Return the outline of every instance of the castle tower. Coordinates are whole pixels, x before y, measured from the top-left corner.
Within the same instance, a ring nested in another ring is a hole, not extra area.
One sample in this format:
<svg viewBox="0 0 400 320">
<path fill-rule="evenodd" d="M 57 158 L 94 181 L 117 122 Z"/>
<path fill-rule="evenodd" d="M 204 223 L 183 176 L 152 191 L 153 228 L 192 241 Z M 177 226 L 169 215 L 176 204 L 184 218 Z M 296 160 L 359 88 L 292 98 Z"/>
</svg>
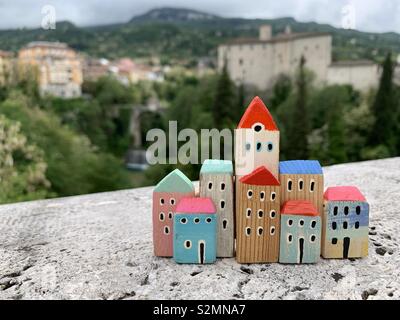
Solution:
<svg viewBox="0 0 400 320">
<path fill-rule="evenodd" d="M 275 178 L 279 179 L 279 141 L 280 133 L 269 111 L 263 102 L 259 97 L 255 97 L 251 102 L 241 119 L 238 126 L 235 130 L 235 175 L 242 176 L 249 174 L 259 167 L 264 166 L 273 174 Z"/>
</svg>

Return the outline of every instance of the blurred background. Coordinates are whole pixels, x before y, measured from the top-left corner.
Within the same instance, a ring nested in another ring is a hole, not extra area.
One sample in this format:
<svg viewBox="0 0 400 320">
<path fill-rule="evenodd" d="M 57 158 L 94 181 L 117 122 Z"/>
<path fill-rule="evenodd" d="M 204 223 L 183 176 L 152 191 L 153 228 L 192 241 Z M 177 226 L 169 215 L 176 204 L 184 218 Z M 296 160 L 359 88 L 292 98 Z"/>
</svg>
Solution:
<svg viewBox="0 0 400 320">
<path fill-rule="evenodd" d="M 105 4 L 93 1 L 24 1 L 0 3 L 0 203 L 5 203 L 131 188 L 156 184 L 174 165 L 147 165 L 145 157 L 147 131 L 153 128 L 168 129 L 168 120 L 178 120 L 178 128 L 235 128 L 244 110 L 255 95 L 259 95 L 269 107 L 281 131 L 281 159 L 319 159 L 323 165 L 398 156 L 400 152 L 400 67 L 396 67 L 400 58 L 400 3 L 396 1 L 366 1 L 282 0 L 277 3 L 259 0 L 239 1 L 216 0 L 212 1 L 115 1 Z M 178 166 L 193 180 L 198 178 L 199 165 Z"/>
</svg>

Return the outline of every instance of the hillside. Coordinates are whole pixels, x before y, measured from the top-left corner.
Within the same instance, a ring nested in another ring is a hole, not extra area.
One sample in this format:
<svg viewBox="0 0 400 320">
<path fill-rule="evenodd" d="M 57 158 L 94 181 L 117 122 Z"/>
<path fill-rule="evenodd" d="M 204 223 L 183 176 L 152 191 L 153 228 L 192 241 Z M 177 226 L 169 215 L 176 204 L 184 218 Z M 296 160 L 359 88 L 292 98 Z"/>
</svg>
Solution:
<svg viewBox="0 0 400 320">
<path fill-rule="evenodd" d="M 119 24 L 90 27 L 79 27 L 69 22 L 61 22 L 57 24 L 56 30 L 30 29 L 0 30 L 0 49 L 16 51 L 27 42 L 37 40 L 60 41 L 66 42 L 74 48 L 94 56 L 112 58 L 124 56 L 141 57 L 152 55 L 157 55 L 169 59 L 189 59 L 204 56 L 215 56 L 217 45 L 227 40 L 237 37 L 256 37 L 258 32 L 258 25 L 265 23 L 272 24 L 274 33 L 282 32 L 286 25 L 290 25 L 294 32 L 309 31 L 320 31 L 333 33 L 333 59 L 359 59 L 363 58 L 381 60 L 387 50 L 392 50 L 395 54 L 400 53 L 400 35 L 395 33 L 376 34 L 335 28 L 329 25 L 310 22 L 299 22 L 291 18 L 267 19 L 255 19 L 225 18 L 193 10 L 169 8 L 161 8 L 152 10 L 145 14 L 134 17 L 128 22 Z"/>
</svg>

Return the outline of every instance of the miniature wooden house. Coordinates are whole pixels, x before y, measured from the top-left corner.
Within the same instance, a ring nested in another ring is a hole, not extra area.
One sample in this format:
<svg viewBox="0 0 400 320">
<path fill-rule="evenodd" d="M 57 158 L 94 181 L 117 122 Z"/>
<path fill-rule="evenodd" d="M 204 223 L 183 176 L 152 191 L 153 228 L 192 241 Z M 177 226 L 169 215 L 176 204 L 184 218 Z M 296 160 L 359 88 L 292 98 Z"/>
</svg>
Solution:
<svg viewBox="0 0 400 320">
<path fill-rule="evenodd" d="M 216 241 L 217 223 L 215 206 L 210 198 L 196 198 L 183 198 L 178 204 L 174 218 L 174 230 L 173 253 L 174 260 L 178 263 L 200 263 L 198 264 L 214 263 L 216 259 Z"/>
<path fill-rule="evenodd" d="M 279 182 L 271 172 L 266 167 L 262 166 L 253 171 L 252 173 L 243 177 L 237 182 L 236 197 L 236 258 L 239 263 L 252 263 L 277 262 L 279 257 L 280 214 L 280 189 Z"/>
<path fill-rule="evenodd" d="M 278 179 L 279 153 L 279 141 L 280 133 L 269 111 L 263 102 L 259 97 L 255 97 L 251 102 L 241 119 L 235 132 L 235 175 L 242 176 L 249 174 L 259 167 L 264 166 Z"/>
<path fill-rule="evenodd" d="M 322 168 L 319 162 L 315 160 L 295 160 L 293 161 L 281 161 L 279 165 L 280 174 L 281 196 L 281 206 L 286 202 L 290 200 L 303 200 L 310 201 L 317 209 L 320 216 L 322 217 L 323 209 L 323 196 L 324 184 Z"/>
<path fill-rule="evenodd" d="M 193 197 L 195 194 L 195 189 L 193 184 L 180 170 L 176 169 L 170 173 L 158 183 L 153 192 L 153 238 L 154 252 L 155 256 L 172 257 L 173 253 L 173 215 L 177 205 L 180 200 L 185 197 Z"/>
<path fill-rule="evenodd" d="M 296 200 L 286 201 L 281 210 L 281 225 L 280 248 L 279 263 L 314 263 L 318 261 L 320 256 L 321 230 L 321 219 L 315 206 L 309 201 Z"/>
<path fill-rule="evenodd" d="M 328 187 L 324 194 L 324 206 L 322 240 L 322 256 L 325 258 L 351 258 L 364 257 L 368 255 L 369 205 L 366 200 L 357 187 L 349 186 L 340 186 L 336 187 Z"/>
<path fill-rule="evenodd" d="M 212 199 L 216 207 L 217 217 L 217 257 L 234 257 L 234 204 L 233 181 L 233 166 L 231 161 L 225 160 L 206 160 L 203 164 L 200 173 L 200 197 L 207 197 Z"/>
</svg>

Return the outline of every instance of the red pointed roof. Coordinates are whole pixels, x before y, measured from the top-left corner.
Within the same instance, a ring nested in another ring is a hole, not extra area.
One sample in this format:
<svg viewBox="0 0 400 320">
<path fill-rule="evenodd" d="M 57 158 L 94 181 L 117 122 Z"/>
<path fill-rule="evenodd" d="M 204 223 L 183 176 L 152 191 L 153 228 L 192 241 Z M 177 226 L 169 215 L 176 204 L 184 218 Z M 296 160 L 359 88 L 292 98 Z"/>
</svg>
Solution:
<svg viewBox="0 0 400 320">
<path fill-rule="evenodd" d="M 284 203 L 281 209 L 281 215 L 284 214 L 293 215 L 314 216 L 318 216 L 319 214 L 317 210 L 313 204 L 311 202 L 303 200 L 289 200 Z"/>
<path fill-rule="evenodd" d="M 176 208 L 176 213 L 186 213 L 207 214 L 215 214 L 216 210 L 213 202 L 210 198 L 190 197 L 185 197 L 187 198 L 182 198 L 179 202 Z"/>
<path fill-rule="evenodd" d="M 265 130 L 275 131 L 279 130 L 274 121 L 273 118 L 268 109 L 261 99 L 257 95 L 251 102 L 247 108 L 240 121 L 237 128 L 251 128 L 256 123 L 260 123 L 264 125 Z"/>
<path fill-rule="evenodd" d="M 249 174 L 244 176 L 240 179 L 240 182 L 250 185 L 270 185 L 279 186 L 280 184 L 279 182 L 271 172 L 264 166 L 259 167 Z"/>
<path fill-rule="evenodd" d="M 338 186 L 334 187 L 328 187 L 324 194 L 324 199 L 328 200 L 329 201 L 360 201 L 365 202 L 366 200 L 365 198 L 357 187 L 353 186 Z"/>
</svg>

